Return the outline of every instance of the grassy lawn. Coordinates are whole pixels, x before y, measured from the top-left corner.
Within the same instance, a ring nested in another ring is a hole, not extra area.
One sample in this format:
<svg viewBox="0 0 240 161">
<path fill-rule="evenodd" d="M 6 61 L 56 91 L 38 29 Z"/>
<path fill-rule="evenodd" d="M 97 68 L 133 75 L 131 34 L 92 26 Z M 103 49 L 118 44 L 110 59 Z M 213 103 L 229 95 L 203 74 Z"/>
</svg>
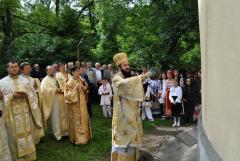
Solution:
<svg viewBox="0 0 240 161">
<path fill-rule="evenodd" d="M 143 127 L 144 133 L 148 133 L 152 131 L 152 129 L 153 131 L 155 127 L 158 126 L 170 127 L 172 123 L 170 122 L 172 121 L 164 120 L 163 120 L 159 118 L 156 119 L 152 122 L 148 121 L 144 120 L 146 121 L 143 121 Z"/>
<path fill-rule="evenodd" d="M 104 119 L 102 116 L 102 112 L 99 106 L 94 106 L 93 111 L 93 118 L 91 122 L 93 134 L 93 139 L 86 145 L 78 146 L 74 145 L 69 142 L 67 137 L 60 141 L 56 141 L 52 136 L 48 135 L 43 138 L 41 142 L 37 147 L 37 154 L 38 158 L 37 161 L 91 161 L 95 159 L 99 159 L 100 160 L 106 156 L 110 152 L 111 148 L 111 119 Z M 154 129 L 155 126 L 168 126 L 171 124 L 167 121 L 162 121 L 161 119 L 157 119 L 153 122 L 145 121 L 143 123 L 144 132 L 149 132 Z"/>
</svg>

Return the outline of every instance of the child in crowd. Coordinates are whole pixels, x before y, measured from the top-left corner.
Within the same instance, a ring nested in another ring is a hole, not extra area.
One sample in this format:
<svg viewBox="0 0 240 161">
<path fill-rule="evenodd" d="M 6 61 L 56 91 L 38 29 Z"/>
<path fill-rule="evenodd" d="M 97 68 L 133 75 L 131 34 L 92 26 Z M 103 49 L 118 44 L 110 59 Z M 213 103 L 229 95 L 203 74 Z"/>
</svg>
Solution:
<svg viewBox="0 0 240 161">
<path fill-rule="evenodd" d="M 152 114 L 151 107 L 152 107 L 151 96 L 152 90 L 148 82 L 145 82 L 143 86 L 144 88 L 145 95 L 145 99 L 142 103 L 142 120 L 145 120 L 146 118 L 147 117 L 149 121 L 154 121 Z"/>
<path fill-rule="evenodd" d="M 101 83 L 103 84 L 99 87 L 98 93 L 101 97 L 100 106 L 102 106 L 103 112 L 103 116 L 106 118 L 110 117 L 111 119 L 112 115 L 112 109 L 111 105 L 112 95 L 112 90 L 110 85 L 107 80 L 107 79 L 104 78 Z"/>
<path fill-rule="evenodd" d="M 160 77 L 161 86 L 160 89 L 158 93 L 158 98 L 159 96 L 158 100 L 160 107 L 160 114 L 162 119 L 166 118 L 165 117 L 165 112 L 164 107 L 165 107 L 166 91 L 166 80 L 167 78 L 166 73 L 162 73 Z"/>
<path fill-rule="evenodd" d="M 173 127 L 179 127 L 180 125 L 181 119 L 180 117 L 182 105 L 182 90 L 180 86 L 178 85 L 178 81 L 174 79 L 173 80 L 173 85 L 170 89 L 169 99 L 171 103 L 172 113 L 173 118 L 174 122 Z"/>
</svg>

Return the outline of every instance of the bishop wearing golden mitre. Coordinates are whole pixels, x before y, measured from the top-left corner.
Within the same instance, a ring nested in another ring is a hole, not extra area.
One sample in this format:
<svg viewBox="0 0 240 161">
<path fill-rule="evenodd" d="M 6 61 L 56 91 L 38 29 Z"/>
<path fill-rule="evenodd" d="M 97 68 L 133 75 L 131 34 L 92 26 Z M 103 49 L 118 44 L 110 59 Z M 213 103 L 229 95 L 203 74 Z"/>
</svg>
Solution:
<svg viewBox="0 0 240 161">
<path fill-rule="evenodd" d="M 136 76 L 132 76 L 130 71 L 130 67 L 127 54 L 123 53 L 119 53 L 114 56 L 113 60 L 118 68 L 119 72 L 113 77 L 113 81 L 112 83 L 114 96 L 113 109 L 112 132 L 112 161 L 138 161 L 140 156 L 139 153 L 139 148 L 141 144 L 142 139 L 141 138 L 143 134 L 142 128 L 142 124 L 140 116 L 140 112 L 139 103 L 144 100 L 144 94 L 143 83 L 149 75 L 149 72 L 144 75 Z"/>
</svg>

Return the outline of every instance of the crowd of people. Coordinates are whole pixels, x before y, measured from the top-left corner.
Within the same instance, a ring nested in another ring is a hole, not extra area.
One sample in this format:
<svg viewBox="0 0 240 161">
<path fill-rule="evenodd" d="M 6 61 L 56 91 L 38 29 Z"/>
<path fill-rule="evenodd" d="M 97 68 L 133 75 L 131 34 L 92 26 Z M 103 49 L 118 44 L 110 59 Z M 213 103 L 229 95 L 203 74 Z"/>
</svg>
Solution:
<svg viewBox="0 0 240 161">
<path fill-rule="evenodd" d="M 150 121 L 154 121 L 154 115 L 159 116 L 163 119 L 167 119 L 172 118 L 174 127 L 180 127 L 182 121 L 183 122 L 187 124 L 192 124 L 197 121 L 197 120 L 201 106 L 201 72 L 197 72 L 191 73 L 189 72 L 185 73 L 181 73 L 177 70 L 171 70 L 171 69 L 166 72 L 162 72 L 159 77 L 151 78 L 147 79 L 144 83 L 145 97 L 146 99 L 141 103 L 142 111 L 142 117 L 143 121 L 147 117 Z M 147 71 L 146 67 L 143 67 L 143 73 L 146 73 Z M 185 118 L 181 121 L 181 118 L 181 117 Z"/>
<path fill-rule="evenodd" d="M 44 131 L 45 127 L 54 136 L 56 140 L 61 140 L 63 136 L 68 136 L 71 143 L 78 145 L 86 144 L 91 140 L 92 136 L 90 118 L 93 117 L 92 112 L 92 108 L 94 104 L 98 104 L 102 107 L 103 117 L 108 118 L 114 117 L 114 108 L 116 108 L 118 99 L 113 94 L 124 95 L 123 98 L 131 93 L 136 96 L 130 96 L 133 101 L 137 100 L 138 108 L 142 110 L 139 116 L 143 121 L 147 118 L 150 122 L 159 117 L 163 119 L 173 120 L 173 127 L 179 127 L 183 121 L 188 124 L 192 124 L 196 120 L 198 111 L 201 104 L 201 72 L 186 72 L 186 73 L 171 69 L 165 72 L 163 71 L 156 77 L 151 76 L 150 67 L 144 66 L 139 70 L 126 73 L 119 68 L 115 71 L 112 64 L 102 65 L 96 62 L 94 68 L 91 62 L 73 62 L 52 64 L 46 67 L 46 72 L 40 69 L 39 64 L 31 64 L 26 61 L 19 64 L 13 60 L 7 64 L 7 69 L 8 75 L 0 80 L 0 140 L 3 144 L 0 148 L 0 161 L 31 161 L 36 159 L 36 146 L 45 135 Z M 135 76 L 140 76 L 133 80 L 131 84 L 125 86 L 126 82 L 120 79 L 121 84 L 127 92 L 121 92 L 118 78 L 119 69 L 126 79 Z M 143 87 L 145 98 L 139 102 L 141 92 L 135 93 Z M 142 77 L 140 86 L 134 87 L 139 82 L 137 78 Z M 113 153 L 117 148 L 113 147 Z M 120 100 L 121 104 L 125 102 Z M 113 144 L 116 142 L 113 138 Z M 132 102 L 129 106 L 133 106 Z M 114 79 L 115 74 L 117 78 Z M 118 117 L 116 113 L 115 117 Z"/>
</svg>

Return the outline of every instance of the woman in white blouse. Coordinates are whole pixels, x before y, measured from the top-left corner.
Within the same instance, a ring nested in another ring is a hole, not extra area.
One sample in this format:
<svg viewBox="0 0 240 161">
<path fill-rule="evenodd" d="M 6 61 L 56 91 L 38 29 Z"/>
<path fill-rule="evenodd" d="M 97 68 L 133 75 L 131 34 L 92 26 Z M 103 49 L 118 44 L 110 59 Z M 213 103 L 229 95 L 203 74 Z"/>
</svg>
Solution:
<svg viewBox="0 0 240 161">
<path fill-rule="evenodd" d="M 179 127 L 180 125 L 181 120 L 180 116 L 181 112 L 182 94 L 182 90 L 180 86 L 179 87 L 178 82 L 177 80 L 173 80 L 173 87 L 170 88 L 169 101 L 170 99 L 172 110 L 172 114 L 174 122 L 173 127 Z"/>
</svg>

